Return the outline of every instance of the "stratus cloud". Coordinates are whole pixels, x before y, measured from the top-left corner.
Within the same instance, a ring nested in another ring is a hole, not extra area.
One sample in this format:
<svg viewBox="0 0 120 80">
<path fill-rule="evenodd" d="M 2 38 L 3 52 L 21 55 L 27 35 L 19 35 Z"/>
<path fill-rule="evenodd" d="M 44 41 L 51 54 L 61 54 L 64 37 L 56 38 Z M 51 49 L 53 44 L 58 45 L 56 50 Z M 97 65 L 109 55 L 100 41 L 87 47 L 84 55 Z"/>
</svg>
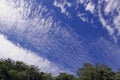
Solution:
<svg viewBox="0 0 120 80">
<path fill-rule="evenodd" d="M 8 40 L 7 41 L 6 37 L 0 34 L 0 57 L 1 59 L 5 59 L 9 58 L 16 61 L 17 60 L 18 61 L 22 61 L 30 65 L 36 65 L 37 66 L 43 71 L 52 73 L 54 75 L 59 74 L 57 73 L 62 72 L 62 70 L 61 70 L 53 63 L 49 61 L 48 60 L 41 57 L 32 52 L 21 48 L 17 46 L 16 46 Z"/>
</svg>

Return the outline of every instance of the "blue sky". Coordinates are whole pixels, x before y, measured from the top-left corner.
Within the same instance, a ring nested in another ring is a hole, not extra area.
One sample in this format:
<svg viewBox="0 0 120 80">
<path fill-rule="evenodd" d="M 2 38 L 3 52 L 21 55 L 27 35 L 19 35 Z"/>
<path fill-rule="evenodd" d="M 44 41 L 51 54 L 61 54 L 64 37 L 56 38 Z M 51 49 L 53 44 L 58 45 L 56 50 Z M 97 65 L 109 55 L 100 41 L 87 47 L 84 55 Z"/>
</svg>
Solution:
<svg viewBox="0 0 120 80">
<path fill-rule="evenodd" d="M 94 1 L 90 0 L 39 0 L 21 0 L 17 1 L 13 0 L 1 0 L 0 3 L 0 30 L 1 34 L 0 35 L 4 37 L 0 38 L 1 41 L 1 49 L 3 45 L 4 46 L 4 50 L 7 49 L 12 49 L 8 52 L 13 51 L 10 53 L 15 53 L 16 56 L 13 56 L 13 54 L 8 53 L 5 51 L 0 50 L 0 55 L 2 55 L 4 59 L 5 58 L 10 58 L 16 60 L 20 60 L 30 64 L 33 64 L 38 66 L 43 69 L 42 70 L 54 73 L 55 74 L 61 71 L 70 72 L 74 74 L 78 68 L 82 66 L 82 64 L 86 62 L 107 64 L 114 69 L 112 70 L 116 70 L 120 68 L 120 64 L 119 60 L 120 56 L 120 49 L 119 51 L 120 46 L 119 44 L 120 30 L 119 25 L 120 27 L 120 15 L 118 10 L 119 4 L 119 0 L 98 0 Z M 26 58 L 25 60 L 24 54 L 27 56 L 28 56 L 27 61 Z M 54 65 L 55 66 L 52 70 L 51 67 Z M 3 43 L 2 45 L 2 41 L 5 42 L 5 46 Z M 14 50 L 15 46 L 17 49 Z M 23 55 L 20 56 L 19 54 L 23 54 Z M 32 59 L 34 61 L 31 63 Z M 40 64 L 35 64 L 38 63 Z M 46 70 L 44 69 L 47 68 Z"/>
</svg>

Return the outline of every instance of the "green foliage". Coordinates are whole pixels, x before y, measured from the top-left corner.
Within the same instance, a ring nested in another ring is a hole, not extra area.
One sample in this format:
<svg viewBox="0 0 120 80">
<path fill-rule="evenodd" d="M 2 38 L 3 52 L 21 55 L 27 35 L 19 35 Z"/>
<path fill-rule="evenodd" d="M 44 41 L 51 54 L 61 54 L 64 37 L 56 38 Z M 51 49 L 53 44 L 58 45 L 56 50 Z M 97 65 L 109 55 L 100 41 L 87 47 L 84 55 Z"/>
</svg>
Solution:
<svg viewBox="0 0 120 80">
<path fill-rule="evenodd" d="M 116 75 L 114 76 L 114 80 L 120 80 L 120 69 L 117 73 L 116 71 Z"/>
<path fill-rule="evenodd" d="M 85 63 L 83 67 L 78 70 L 77 74 L 80 80 L 114 80 L 114 72 L 112 72 L 112 71 L 108 66 L 102 65 L 97 65 L 99 64 L 95 65 L 95 66 L 89 63 Z"/>
<path fill-rule="evenodd" d="M 34 66 L 35 65 L 27 65 L 22 62 L 18 61 L 16 61 L 16 62 L 9 59 L 5 60 L 2 60 L 1 58 L 0 63 L 0 80 L 120 80 L 120 71 L 116 72 L 113 72 L 110 67 L 109 67 L 105 65 L 98 64 L 94 65 L 89 63 L 86 63 L 82 66 L 84 67 L 79 68 L 77 72 L 77 77 L 74 76 L 70 74 L 64 73 L 60 73 L 58 76 L 54 77 L 50 75 L 52 74 L 41 72 L 39 68 Z"/>
<path fill-rule="evenodd" d="M 75 80 L 75 77 L 73 75 L 65 73 L 60 73 L 59 76 L 56 77 L 56 80 Z"/>
<path fill-rule="evenodd" d="M 49 74 L 41 72 L 40 71 L 38 68 L 32 65 L 30 66 L 18 61 L 16 62 L 9 59 L 5 60 L 0 60 L 0 80 L 53 80 L 51 74 Z"/>
</svg>

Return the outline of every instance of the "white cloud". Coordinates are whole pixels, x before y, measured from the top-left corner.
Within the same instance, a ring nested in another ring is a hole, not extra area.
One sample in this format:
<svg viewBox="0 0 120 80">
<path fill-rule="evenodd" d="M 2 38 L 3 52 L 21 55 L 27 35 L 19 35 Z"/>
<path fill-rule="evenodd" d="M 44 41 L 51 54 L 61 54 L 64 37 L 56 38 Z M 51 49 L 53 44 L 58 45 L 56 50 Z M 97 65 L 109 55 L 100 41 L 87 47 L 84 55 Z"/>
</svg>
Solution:
<svg viewBox="0 0 120 80">
<path fill-rule="evenodd" d="M 92 2 L 89 2 L 86 7 L 85 10 L 90 11 L 92 14 L 94 12 L 95 6 Z"/>
<path fill-rule="evenodd" d="M 61 9 L 61 13 L 63 13 L 67 15 L 67 16 L 71 16 L 70 15 L 66 9 L 66 5 L 67 7 L 71 7 L 73 5 L 65 0 L 62 2 L 60 2 L 55 0 L 53 3 L 53 5 Z"/>
<path fill-rule="evenodd" d="M 118 32 L 117 35 L 120 36 L 120 13 L 119 15 L 114 17 L 114 20 L 115 28 Z"/>
<path fill-rule="evenodd" d="M 110 35 L 113 35 L 114 33 L 114 28 L 113 28 L 109 25 L 107 24 L 106 20 L 103 19 L 105 18 L 103 18 L 101 13 L 99 13 L 99 18 L 103 26 L 103 27 L 107 29 Z"/>
<path fill-rule="evenodd" d="M 61 27 L 57 22 L 54 22 L 54 19 L 52 15 L 50 15 L 51 13 L 46 7 L 39 5 L 38 9 L 37 7 L 33 12 L 31 7 L 33 3 L 25 3 L 26 0 L 21 0 L 19 1 L 17 0 L 15 4 L 14 4 L 11 2 L 7 2 L 7 0 L 0 0 L 0 24 L 0 31 L 6 31 L 7 34 L 9 34 L 9 36 L 14 35 L 16 36 L 12 36 L 18 39 L 18 41 L 24 42 L 25 39 L 27 43 L 24 44 L 28 46 L 31 45 L 37 50 L 40 51 L 39 55 L 43 54 L 48 57 L 52 55 L 52 57 L 56 59 L 53 60 L 56 60 L 61 57 L 62 58 L 55 62 L 58 62 L 57 66 L 58 65 L 65 65 L 65 64 L 70 66 L 69 71 L 71 71 L 76 68 L 80 66 L 83 62 L 92 60 L 91 57 L 89 57 L 87 53 L 86 48 L 83 47 L 84 43 L 82 42 L 82 38 L 79 38 L 78 37 L 74 30 L 73 31 L 70 27 L 69 29 Z M 30 64 L 34 64 L 40 66 L 44 71 L 50 70 L 50 72 L 56 73 L 56 71 L 58 72 L 60 71 L 58 67 L 53 67 L 54 64 L 45 59 L 44 59 L 39 56 L 35 55 L 36 53 L 31 52 L 27 50 L 20 48 L 16 46 L 9 41 L 4 38 L 5 37 L 0 37 L 0 45 L 3 45 L 4 43 L 4 46 L 0 46 L 0 54 L 2 57 L 7 58 L 9 57 L 15 60 L 21 60 L 25 62 Z M 115 31 L 113 27 L 109 23 L 109 21 L 104 19 L 103 14 L 103 12 L 102 14 L 99 7 L 98 14 L 99 18 L 105 29 L 108 30 L 109 34 L 112 35 L 113 35 Z M 67 0 L 65 0 L 62 2 L 60 2 L 56 0 L 54 0 L 54 6 L 60 8 L 61 12 L 64 14 L 69 15 L 68 10 L 67 12 L 66 6 L 69 7 L 73 6 L 72 5 L 71 3 L 67 2 Z M 89 2 L 88 4 L 88 0 L 79 0 L 81 4 L 85 2 L 86 11 L 87 10 L 93 13 L 94 16 L 94 13 L 95 9 L 97 9 L 92 2 Z M 84 21 L 87 21 L 88 16 L 83 16 L 87 14 L 77 14 L 77 16 Z M 119 20 L 118 16 L 114 17 L 114 20 L 118 20 L 113 22 L 115 23 L 113 24 L 118 24 Z M 106 13 L 108 12 L 109 13 L 108 7 L 105 11 Z M 42 13 L 47 13 L 44 17 L 42 14 Z M 27 16 L 31 14 L 32 16 L 32 18 L 31 18 Z M 49 35 L 48 33 L 51 31 L 51 32 Z M 68 46 L 68 45 L 72 45 L 73 46 Z M 69 53 L 74 52 L 71 54 Z M 13 1 L 12 0 L 8 0 L 11 1 Z M 98 5 L 101 6 L 101 4 Z M 17 7 L 14 6 L 17 5 Z M 11 28 L 11 30 L 8 29 Z M 13 53 L 9 53 L 11 52 L 13 52 Z M 25 6 L 28 5 L 27 7 Z M 8 32 L 10 31 L 11 33 Z M 38 63 L 41 62 L 43 63 Z M 19 6 L 18 4 L 19 2 Z M 8 13 L 9 11 L 9 15 Z"/>
<path fill-rule="evenodd" d="M 79 0 L 80 3 L 84 3 L 86 1 L 84 0 Z"/>
<path fill-rule="evenodd" d="M 7 31 L 15 29 L 18 34 L 21 33 L 22 33 L 28 29 L 33 28 L 33 29 L 27 31 L 29 31 L 37 30 L 38 33 L 38 30 L 44 33 L 47 33 L 51 27 L 53 23 L 53 19 L 52 16 L 48 16 L 47 18 L 43 18 L 42 14 L 44 13 L 42 12 L 47 12 L 47 11 L 46 7 L 42 6 L 41 5 L 37 6 L 37 9 L 33 11 L 32 10 L 33 3 L 31 2 L 27 2 L 24 0 L 17 1 L 13 0 L 8 0 L 10 1 L 5 0 L 1 0 L 0 3 L 0 11 L 1 9 L 0 14 L 0 31 Z M 50 13 L 50 12 L 46 14 L 47 15 L 51 14 Z M 29 16 L 30 14 L 32 17 L 31 19 Z M 33 31 L 35 32 L 37 31 Z M 20 31 L 17 31 L 18 30 Z"/>
<path fill-rule="evenodd" d="M 59 69 L 55 64 L 51 62 L 46 59 L 43 58 L 39 56 L 35 53 L 32 52 L 19 47 L 15 45 L 8 40 L 7 41 L 6 37 L 0 34 L 0 58 L 6 59 L 9 58 L 16 61 L 16 60 L 25 62 L 26 63 L 30 65 L 36 65 L 37 66 L 43 71 L 52 73 L 54 75 L 59 74 L 57 73 L 61 72 L 63 71 Z"/>
<path fill-rule="evenodd" d="M 88 22 L 88 20 L 86 16 L 85 18 L 85 14 L 78 12 L 77 15 L 83 22 Z"/>
<path fill-rule="evenodd" d="M 116 41 L 118 37 L 119 39 L 120 35 L 120 11 L 118 10 L 120 6 L 119 3 L 120 5 L 120 1 L 118 0 L 98 0 L 98 4 L 92 2 L 92 0 L 77 0 L 77 3 L 81 5 L 82 3 L 84 6 L 86 11 L 90 11 L 96 19 L 97 16 L 99 20 L 102 24 L 103 26 L 106 30 L 107 30 L 109 35 Z M 89 22 L 87 20 L 88 16 L 83 16 L 85 15 L 89 15 L 85 13 L 82 13 L 78 12 L 77 15 L 79 18 L 85 22 Z M 93 21 L 94 23 L 94 20 Z"/>
<path fill-rule="evenodd" d="M 0 21 L 1 23 L 6 24 L 6 23 L 10 25 L 16 24 L 15 23 L 20 21 L 22 22 L 22 19 L 21 19 L 23 15 L 20 13 L 25 10 L 23 8 L 21 8 L 23 5 L 20 5 L 20 7 L 17 10 L 15 6 L 16 6 L 15 4 L 17 4 L 17 3 L 15 3 L 14 1 L 6 1 L 6 0 L 2 0 L 0 1 L 0 9 L 1 11 L 0 11 Z M 23 4 L 23 0 L 21 0 L 21 4 Z M 6 19 L 7 19 L 7 22 Z M 14 5 L 13 4 L 14 4 Z M 10 27 L 10 26 L 9 27 Z"/>
<path fill-rule="evenodd" d="M 86 1 L 84 0 L 76 0 L 77 2 L 77 4 L 82 4 Z"/>
<path fill-rule="evenodd" d="M 45 55 L 49 53 L 49 49 L 51 50 L 50 46 L 54 47 L 58 44 L 56 43 L 53 44 L 50 42 L 54 41 L 55 43 L 54 39 L 49 39 L 48 31 L 52 29 L 50 28 L 54 26 L 55 26 L 55 28 L 56 29 L 59 31 L 60 27 L 57 23 L 58 22 L 54 22 L 54 20 L 52 16 L 49 14 L 51 14 L 50 10 L 48 14 L 47 10 L 48 12 L 48 9 L 46 7 L 39 5 L 33 12 L 32 9 L 32 5 L 34 4 L 28 1 L 26 4 L 25 0 L 17 1 L 16 0 L 16 4 L 14 0 L 9 0 L 9 2 L 6 1 L 8 0 L 2 0 L 4 1 L 0 1 L 0 4 L 2 4 L 0 7 L 0 9 L 4 8 L 4 12 L 0 11 L 0 31 L 4 33 L 5 32 L 7 32 L 10 36 L 14 34 L 15 34 L 17 39 L 20 41 L 24 40 L 23 39 L 27 40 L 25 41 L 30 43 L 29 44 L 26 43 L 24 44 L 28 46 L 30 45 L 34 46 L 36 49 L 37 50 L 44 53 L 45 57 L 47 56 Z M 11 44 L 11 42 L 7 40 L 6 42 L 5 40 L 5 44 L 8 44 L 4 47 L 6 48 L 1 48 L 1 53 L 2 57 L 7 58 L 11 58 L 15 60 L 20 60 L 25 62 L 26 63 L 38 65 L 42 70 L 51 72 L 54 74 L 62 71 L 55 65 L 59 65 L 59 67 L 62 67 L 62 69 L 68 72 L 68 70 L 64 69 L 63 69 L 62 65 L 58 64 L 60 63 L 55 64 L 47 60 L 42 58 L 42 57 L 35 55 L 36 53 L 28 51 L 18 47 L 13 44 Z M 44 11 L 45 12 L 47 12 L 47 13 L 46 16 L 43 16 Z M 2 43 L 2 41 L 4 42 L 3 38 L 1 37 L 2 40 L 0 45 L 4 45 Z M 28 15 L 31 15 L 32 18 L 28 17 Z M 65 31 L 67 34 L 67 31 L 66 30 L 63 30 L 63 32 Z M 8 52 L 12 52 L 9 55 Z M 9 31 L 12 32 L 14 33 L 9 33 Z M 70 6 L 70 4 L 66 4 L 69 6 Z M 52 30 L 54 30 L 54 28 L 53 27 Z M 8 49 L 8 51 L 4 52 Z M 58 26 L 56 28 L 56 25 Z M 60 34 L 58 31 L 57 35 L 58 33 Z M 14 6 L 16 5 L 17 7 Z M 27 7 L 25 6 L 28 5 Z M 28 32 L 23 32 L 26 31 Z M 40 54 L 42 53 L 37 53 Z M 8 13 L 9 11 L 9 15 Z M 27 55 L 27 59 L 26 57 Z M 7 5 L 8 4 L 10 5 Z M 7 47 L 8 45 L 8 48 Z"/>
<path fill-rule="evenodd" d="M 111 12 L 118 8 L 119 2 L 119 0 L 105 0 L 106 4 L 104 11 L 107 16 L 110 12 Z"/>
<path fill-rule="evenodd" d="M 69 29 L 61 27 L 59 23 L 60 22 L 55 22 L 52 15 L 51 16 L 51 11 L 48 11 L 48 9 L 40 4 L 38 7 L 37 5 L 34 11 L 32 11 L 32 8 L 34 7 L 30 7 L 34 4 L 28 1 L 28 3 L 25 3 L 26 0 L 16 1 L 15 5 L 14 3 L 13 5 L 12 2 L 7 2 L 7 0 L 3 0 L 6 2 L 0 1 L 3 5 L 5 5 L 4 10 L 5 8 L 4 14 L 0 11 L 0 32 L 4 33 L 8 33 L 5 35 L 8 36 L 16 38 L 18 42 L 23 42 L 26 48 L 27 48 L 30 46 L 35 48 L 36 49 L 31 52 L 27 51 L 31 54 L 26 55 L 31 58 L 27 59 L 23 56 L 25 55 L 26 56 L 24 53 L 20 55 L 16 54 L 16 55 L 12 53 L 6 57 L 10 57 L 14 59 L 19 59 L 25 61 L 29 63 L 30 62 L 36 64 L 36 63 L 40 61 L 38 60 L 42 58 L 36 58 L 39 56 L 34 56 L 34 51 L 38 51 L 38 54 L 44 56 L 45 58 L 50 56 L 50 58 L 52 57 L 56 63 L 55 65 L 57 65 L 61 68 L 62 66 L 62 70 L 65 64 L 69 64 L 69 61 L 71 61 L 75 64 L 78 64 L 74 61 L 71 60 L 76 58 L 69 55 L 69 53 L 73 51 L 72 46 L 67 46 L 68 43 L 72 45 L 80 47 L 78 44 L 74 44 L 74 39 L 76 43 L 80 42 L 75 38 L 76 34 L 71 28 L 71 31 L 69 27 Z M 61 70 L 53 69 L 56 67 L 51 68 L 52 64 L 50 62 L 42 60 L 43 61 L 46 63 L 41 63 L 37 64 L 37 65 L 41 66 L 41 64 L 45 64 L 48 63 L 47 68 L 46 66 L 42 66 L 42 67 L 45 71 L 49 70 L 54 73 L 56 71 L 60 72 L 59 71 Z M 69 7 L 72 6 L 68 3 L 64 3 Z M 66 46 L 64 43 L 64 47 L 61 43 L 62 42 L 66 42 Z M 76 69 L 74 68 L 70 69 L 69 68 L 69 72 L 72 72 L 72 69 Z M 9 14 L 6 12 L 9 12 L 9 8 L 10 6 L 10 10 L 11 10 Z M 56 61 L 59 57 L 63 57 L 57 61 Z M 68 72 L 68 69 L 65 68 L 64 70 Z M 70 56 L 70 58 L 64 57 L 67 56 L 65 55 Z M 12 1 L 13 1 L 13 4 L 15 0 L 9 0 Z M 60 39 L 55 37 L 57 37 L 60 36 Z M 13 56 L 13 57 L 10 55 L 15 55 L 16 57 Z M 11 7 L 14 6 L 17 5 L 17 7 Z M 15 17 L 16 18 L 12 20 L 13 17 Z M 0 10 L 2 7 L 3 6 L 0 6 Z M 31 17 L 29 16 L 28 18 L 28 15 L 31 15 Z M 9 6 L 6 4 L 9 3 Z M 33 59 L 30 61 L 29 60 L 29 59 Z M 28 5 L 27 7 L 24 5 Z M 18 16 L 17 18 L 14 16 Z M 73 34 L 74 36 L 73 38 L 72 36 Z M 10 48 L 10 50 L 14 50 L 12 49 Z M 68 48 L 70 49 L 72 50 L 68 50 Z M 17 57 L 22 56 L 19 58 Z M 73 66 L 74 65 L 69 65 L 71 66 Z M 26 42 L 24 41 L 25 39 L 26 41 Z M 4 58 L 6 55 L 4 56 L 3 54 Z M 78 56 L 76 55 L 75 55 L 76 57 Z M 18 10 L 20 9 L 21 11 Z M 9 19 L 6 18 L 8 17 Z M 19 6 L 18 4 L 19 2 Z M 79 51 L 78 49 L 77 51 Z M 79 59 L 78 61 L 80 61 Z M 47 14 L 44 14 L 45 13 Z M 72 32 L 72 35 L 71 34 Z M 75 36 L 74 34 L 75 33 Z M 32 58 L 33 57 L 35 58 Z M 37 62 L 34 62 L 35 61 Z M 79 67 L 79 64 L 78 65 Z"/>
<path fill-rule="evenodd" d="M 99 1 L 98 8 L 99 19 L 103 25 L 104 29 L 105 27 L 108 32 L 109 32 L 110 36 L 112 36 L 115 41 L 117 41 L 117 39 L 120 35 L 120 29 L 119 25 L 120 27 L 119 21 L 120 23 L 120 15 L 118 11 L 119 5 L 119 0 L 104 0 L 106 4 L 107 5 L 103 5 L 103 1 Z M 103 9 L 101 7 L 102 4 L 105 8 Z M 109 17 L 106 19 L 104 17 L 103 16 Z M 102 9 L 104 12 L 105 14 L 102 13 Z M 118 12 L 118 14 L 114 13 L 117 12 Z"/>
</svg>

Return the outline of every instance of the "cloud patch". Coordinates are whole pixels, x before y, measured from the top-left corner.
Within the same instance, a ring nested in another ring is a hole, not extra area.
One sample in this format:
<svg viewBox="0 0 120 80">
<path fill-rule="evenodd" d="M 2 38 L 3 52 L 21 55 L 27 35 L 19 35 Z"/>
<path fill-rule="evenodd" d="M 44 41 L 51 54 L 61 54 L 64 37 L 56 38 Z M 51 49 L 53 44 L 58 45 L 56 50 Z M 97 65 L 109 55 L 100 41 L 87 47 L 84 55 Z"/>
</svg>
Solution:
<svg viewBox="0 0 120 80">
<path fill-rule="evenodd" d="M 90 11 L 92 14 L 94 12 L 95 6 L 92 2 L 89 2 L 86 7 L 85 10 Z"/>
<path fill-rule="evenodd" d="M 16 61 L 24 61 L 22 62 L 26 63 L 30 65 L 33 65 L 38 66 L 41 70 L 45 72 L 52 73 L 53 75 L 57 75 L 58 73 L 64 71 L 60 69 L 55 65 L 55 64 L 51 62 L 46 59 L 43 58 L 39 56 L 35 53 L 32 52 L 28 50 L 26 50 L 20 47 L 15 45 L 8 40 L 7 41 L 6 37 L 0 34 L 0 58 L 6 59 L 9 58 Z"/>
<path fill-rule="evenodd" d="M 67 10 L 66 5 L 69 9 L 72 5 L 72 4 L 66 0 L 65 0 L 62 2 L 61 2 L 54 0 L 53 5 L 61 9 L 61 13 L 62 13 L 68 16 L 69 18 L 70 15 L 68 11 Z"/>
</svg>

